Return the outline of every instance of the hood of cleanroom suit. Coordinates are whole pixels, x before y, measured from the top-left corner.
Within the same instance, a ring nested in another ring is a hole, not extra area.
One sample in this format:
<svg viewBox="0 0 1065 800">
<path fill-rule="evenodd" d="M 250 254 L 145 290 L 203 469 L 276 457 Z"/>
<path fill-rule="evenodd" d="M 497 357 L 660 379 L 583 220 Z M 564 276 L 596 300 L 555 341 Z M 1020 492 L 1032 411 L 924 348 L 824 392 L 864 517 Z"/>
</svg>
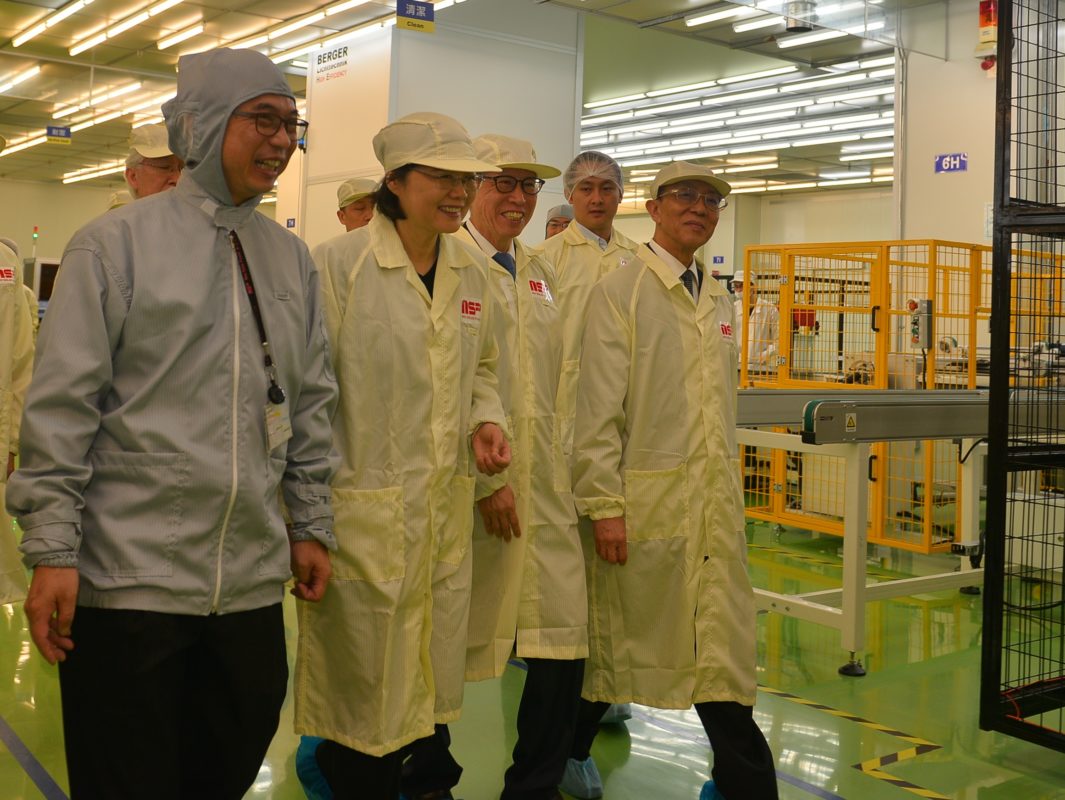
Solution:
<svg viewBox="0 0 1065 800">
<path fill-rule="evenodd" d="M 224 48 L 181 57 L 178 66 L 177 95 L 162 106 L 168 132 L 171 151 L 185 162 L 185 171 L 218 202 L 224 205 L 233 205 L 232 197 L 222 169 L 222 144 L 230 116 L 243 102 L 268 93 L 295 99 L 282 73 L 268 57 L 253 50 L 232 50 Z M 249 203 L 259 202 L 255 196 Z"/>
</svg>

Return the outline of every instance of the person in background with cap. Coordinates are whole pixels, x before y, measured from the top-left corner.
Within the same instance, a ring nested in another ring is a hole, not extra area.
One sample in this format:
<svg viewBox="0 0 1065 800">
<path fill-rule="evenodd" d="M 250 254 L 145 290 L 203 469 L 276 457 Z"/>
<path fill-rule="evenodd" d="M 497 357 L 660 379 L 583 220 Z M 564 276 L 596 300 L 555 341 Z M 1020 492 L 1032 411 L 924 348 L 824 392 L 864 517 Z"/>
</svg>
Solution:
<svg viewBox="0 0 1065 800">
<path fill-rule="evenodd" d="M 109 196 L 107 207 L 108 211 L 127 205 L 133 201 L 133 197 L 128 190 L 117 190 Z"/>
<path fill-rule="evenodd" d="M 7 505 L 25 531 L 20 550 L 34 574 L 25 607 L 32 639 L 46 660 L 59 663 L 67 766 L 72 799 L 209 798 L 240 800 L 255 780 L 279 720 L 288 677 L 282 602 L 286 582 L 294 577 L 296 598 L 320 601 L 330 573 L 328 548 L 334 548 L 329 483 L 335 468 L 330 422 L 336 404 L 336 385 L 328 361 L 317 273 L 303 241 L 256 212 L 257 203 L 285 168 L 307 123 L 298 119 L 294 97 L 280 69 L 256 50 L 218 50 L 180 57 L 176 96 L 162 106 L 176 154 L 189 165 L 174 188 L 99 216 L 72 236 L 39 338 L 39 351 L 23 420 L 20 465 L 9 483 Z M 288 528 L 277 499 L 281 492 L 287 509 Z"/>
<path fill-rule="evenodd" d="M 549 238 L 565 230 L 573 219 L 574 215 L 574 209 L 570 204 L 566 203 L 551 208 L 548 212 L 545 230 L 545 238 Z"/>
<path fill-rule="evenodd" d="M 0 471 L 0 503 L 3 501 L 8 479 L 13 471 L 15 458 L 19 450 L 20 428 L 26 391 L 30 383 L 34 353 L 33 319 L 24 288 L 22 265 L 17 245 L 12 239 L 0 238 L 0 423 L 0 453 L 7 453 L 6 469 Z M 11 519 L 0 505 L 0 605 L 19 601 L 25 598 L 27 589 L 26 572 L 20 561 Z"/>
<path fill-rule="evenodd" d="M 778 344 L 779 330 L 779 312 L 775 305 L 758 294 L 753 282 L 747 282 L 744 271 L 739 271 L 732 277 L 732 287 L 735 294 L 734 309 L 736 324 L 737 352 L 743 357 L 743 341 L 747 340 L 747 351 L 746 362 L 749 372 L 764 372 L 776 370 L 774 362 Z M 744 314 L 744 295 L 748 294 L 749 312 Z"/>
<path fill-rule="evenodd" d="M 341 396 L 333 431 L 343 461 L 333 484 L 339 549 L 334 561 L 334 581 L 323 603 L 311 612 L 301 608 L 294 726 L 304 737 L 297 752 L 297 771 L 308 797 L 396 800 L 403 748 L 461 715 L 471 574 L 471 543 L 476 473 L 497 474 L 511 463 L 505 417 L 498 390 L 494 312 L 485 262 L 447 234 L 458 231 L 483 173 L 496 167 L 477 158 L 467 131 L 451 117 L 427 112 L 405 116 L 376 133 L 373 149 L 385 172 L 376 200 L 378 209 L 368 225 L 323 243 L 313 253 L 323 282 L 328 332 Z"/>
<path fill-rule="evenodd" d="M 367 225 L 374 214 L 374 193 L 377 189 L 378 185 L 376 181 L 365 178 L 352 178 L 343 182 L 338 189 L 338 205 L 337 218 L 348 232 Z"/>
<path fill-rule="evenodd" d="M 701 165 L 675 161 L 655 175 L 646 207 L 656 227 L 651 243 L 640 247 L 637 258 L 604 278 L 592 292 L 583 344 L 575 433 L 574 493 L 583 527 L 590 605 L 590 643 L 577 745 L 587 751 L 596 732 L 596 722 L 608 703 L 636 701 L 659 708 L 687 709 L 694 703 L 714 752 L 713 780 L 703 787 L 702 800 L 776 800 L 775 760 L 751 713 L 756 698 L 754 597 L 747 571 L 744 506 L 736 455 L 736 355 L 733 311 L 727 291 L 715 280 L 706 280 L 696 254 L 714 232 L 731 186 Z"/>
<path fill-rule="evenodd" d="M 555 274 L 544 259 L 517 240 L 534 213 L 538 194 L 545 181 L 561 174 L 558 169 L 539 163 L 531 142 L 489 133 L 473 141 L 478 158 L 495 164 L 500 171 L 486 176 L 473 201 L 470 218 L 456 236 L 488 259 L 501 353 L 500 379 L 503 399 L 515 435 L 514 462 L 504 474 L 479 478 L 473 544 L 473 585 L 466 666 L 467 681 L 500 677 L 513 650 L 527 663 L 527 673 L 517 718 L 518 738 L 501 796 L 503 800 L 554 800 L 561 797 L 557 788 L 571 749 L 587 647 L 587 602 L 583 559 L 570 487 L 568 464 L 556 444 L 555 403 L 561 366 L 562 338 Z M 403 793 L 408 800 L 449 797 L 462 772 L 447 750 L 450 738 L 445 726 L 438 726 L 437 735 L 416 745 L 404 768 Z"/>
<path fill-rule="evenodd" d="M 125 179 L 133 199 L 141 199 L 175 187 L 184 164 L 170 149 L 167 127 L 162 124 L 152 124 L 133 129 L 130 141 L 130 151 L 126 160 Z"/>
</svg>

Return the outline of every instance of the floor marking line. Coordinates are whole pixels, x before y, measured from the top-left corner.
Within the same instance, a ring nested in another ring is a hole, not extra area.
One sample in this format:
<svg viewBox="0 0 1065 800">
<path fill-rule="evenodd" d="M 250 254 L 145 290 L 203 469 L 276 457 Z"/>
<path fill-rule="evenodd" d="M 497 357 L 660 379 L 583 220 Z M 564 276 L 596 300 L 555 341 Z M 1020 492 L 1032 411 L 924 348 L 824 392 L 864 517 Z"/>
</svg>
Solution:
<svg viewBox="0 0 1065 800">
<path fill-rule="evenodd" d="M 70 800 L 67 796 L 41 763 L 37 759 L 4 718 L 0 715 L 0 739 L 47 800 Z"/>
<path fill-rule="evenodd" d="M 799 704 L 825 712 L 838 718 L 853 722 L 871 730 L 889 735 L 914 746 L 852 765 L 856 769 L 864 774 L 895 786 L 929 800 L 951 800 L 950 797 L 901 779 L 884 772 L 881 768 L 888 765 L 915 758 L 926 753 L 941 749 L 940 745 L 891 727 L 874 722 L 853 714 L 802 698 L 790 693 L 760 685 L 759 690 Z"/>
</svg>

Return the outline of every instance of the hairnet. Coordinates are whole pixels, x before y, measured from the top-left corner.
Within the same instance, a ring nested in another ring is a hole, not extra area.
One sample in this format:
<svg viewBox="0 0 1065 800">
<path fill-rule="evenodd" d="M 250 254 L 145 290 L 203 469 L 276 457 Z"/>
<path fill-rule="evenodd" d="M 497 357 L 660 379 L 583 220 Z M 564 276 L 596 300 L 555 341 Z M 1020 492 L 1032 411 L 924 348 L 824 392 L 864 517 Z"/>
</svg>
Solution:
<svg viewBox="0 0 1065 800">
<path fill-rule="evenodd" d="M 621 169 L 619 165 L 613 158 L 597 151 L 587 151 L 578 155 L 568 166 L 563 175 L 564 195 L 569 199 L 575 186 L 587 178 L 598 178 L 612 181 L 617 185 L 619 193 L 623 193 L 623 182 Z"/>
</svg>

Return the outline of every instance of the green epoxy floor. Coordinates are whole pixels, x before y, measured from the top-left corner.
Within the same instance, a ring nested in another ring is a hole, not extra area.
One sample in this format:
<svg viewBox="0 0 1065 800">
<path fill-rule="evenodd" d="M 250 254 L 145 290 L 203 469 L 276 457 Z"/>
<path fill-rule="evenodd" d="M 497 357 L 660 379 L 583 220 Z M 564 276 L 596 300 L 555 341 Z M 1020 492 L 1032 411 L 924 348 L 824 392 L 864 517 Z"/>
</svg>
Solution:
<svg viewBox="0 0 1065 800">
<path fill-rule="evenodd" d="M 763 687 L 754 713 L 777 756 L 781 799 L 902 800 L 919 797 L 946 797 L 961 800 L 1065 800 L 1065 755 L 997 734 L 983 733 L 977 726 L 981 622 L 981 598 L 951 590 L 904 599 L 870 603 L 867 610 L 866 678 L 841 678 L 836 671 L 847 655 L 840 650 L 838 632 L 774 614 L 758 618 L 758 681 Z M 62 798 L 66 789 L 56 675 L 31 648 L 20 608 L 0 606 L 0 800 Z M 695 712 L 667 712 L 637 706 L 628 724 L 603 728 L 593 752 L 605 780 L 606 800 L 667 800 L 697 797 L 712 757 Z M 495 800 L 514 740 L 513 725 L 524 672 L 512 666 L 500 680 L 468 685 L 463 719 L 452 727 L 455 754 L 467 769 L 455 795 L 466 800 Z M 840 540 L 756 524 L 749 527 L 751 575 L 756 586 L 791 593 L 836 587 L 840 580 Z M 304 798 L 294 772 L 290 705 L 286 703 L 280 727 L 250 798 L 276 800 Z M 882 550 L 869 573 L 894 578 L 950 570 L 958 561 Z M 861 773 L 854 764 L 910 749 L 912 743 L 861 722 L 859 718 L 937 745 L 938 749 L 884 767 L 885 775 L 909 785 L 901 786 Z M 295 641 L 295 617 L 291 605 L 285 609 L 290 642 Z"/>
</svg>

